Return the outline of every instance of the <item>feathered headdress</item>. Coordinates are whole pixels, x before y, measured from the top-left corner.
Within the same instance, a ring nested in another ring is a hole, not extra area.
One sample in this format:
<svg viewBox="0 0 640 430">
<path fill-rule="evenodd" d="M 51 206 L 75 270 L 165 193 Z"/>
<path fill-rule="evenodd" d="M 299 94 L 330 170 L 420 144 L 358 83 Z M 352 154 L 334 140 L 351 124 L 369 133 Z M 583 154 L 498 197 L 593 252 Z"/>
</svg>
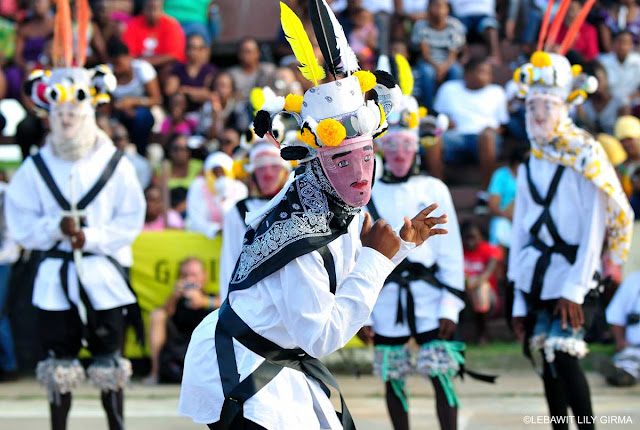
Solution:
<svg viewBox="0 0 640 430">
<path fill-rule="evenodd" d="M 52 50 L 53 70 L 34 70 L 25 82 L 23 89 L 34 102 L 38 112 L 45 113 L 49 111 L 53 105 L 68 102 L 80 102 L 90 101 L 93 106 L 110 102 L 110 94 L 115 90 L 117 83 L 115 76 L 107 66 L 101 65 L 91 69 L 84 69 L 88 44 L 88 36 L 90 21 L 90 11 L 88 0 L 75 0 L 76 13 L 78 28 L 78 36 L 77 51 L 74 59 L 71 12 L 69 0 L 56 0 L 56 12 L 54 24 L 54 38 Z"/>
<path fill-rule="evenodd" d="M 396 131 L 409 131 L 416 134 L 420 139 L 421 143 L 427 146 L 431 146 L 435 143 L 434 139 L 447 129 L 449 122 L 447 117 L 443 114 L 435 115 L 431 113 L 424 107 L 420 107 L 417 99 L 413 96 L 414 84 L 414 79 L 412 70 L 408 61 L 404 56 L 397 54 L 392 63 L 386 55 L 381 55 L 378 61 L 378 68 L 393 74 L 397 78 L 402 95 L 399 97 L 392 114 L 388 116 L 387 120 L 389 124 L 389 133 Z"/>
<path fill-rule="evenodd" d="M 550 18 L 555 0 L 550 0 L 544 15 L 537 45 L 537 51 L 531 56 L 530 63 L 525 64 L 514 72 L 514 81 L 519 85 L 520 91 L 519 95 L 524 98 L 529 94 L 548 94 L 556 96 L 562 100 L 572 104 L 579 104 L 585 101 L 589 94 L 593 94 L 597 89 L 597 81 L 595 77 L 584 75 L 580 65 L 572 66 L 564 55 L 571 47 L 595 0 L 587 0 L 566 34 L 556 53 L 550 53 L 546 52 L 554 47 L 558 33 L 570 4 L 572 0 L 562 0 L 552 24 Z"/>
<path fill-rule="evenodd" d="M 309 0 L 309 9 L 315 35 L 324 58 L 324 63 L 333 81 L 320 83 L 327 76 L 314 54 L 313 47 L 300 20 L 288 6 L 281 2 L 281 23 L 286 37 L 298 61 L 303 76 L 315 85 L 302 96 L 290 94 L 285 97 L 276 97 L 265 101 L 260 111 L 256 113 L 254 128 L 257 135 L 262 136 L 271 133 L 273 121 L 281 113 L 290 115 L 297 121 L 300 131 L 299 139 L 282 144 L 282 157 L 291 160 L 311 159 L 319 148 L 339 146 L 344 140 L 361 136 L 377 137 L 385 132 L 388 125 L 386 119 L 393 108 L 392 90 L 397 88 L 395 81 L 388 73 L 378 71 L 373 73 L 360 70 L 356 56 L 349 46 L 344 32 L 333 12 L 325 0 Z M 374 89 L 373 100 L 366 100 L 364 94 Z"/>
</svg>

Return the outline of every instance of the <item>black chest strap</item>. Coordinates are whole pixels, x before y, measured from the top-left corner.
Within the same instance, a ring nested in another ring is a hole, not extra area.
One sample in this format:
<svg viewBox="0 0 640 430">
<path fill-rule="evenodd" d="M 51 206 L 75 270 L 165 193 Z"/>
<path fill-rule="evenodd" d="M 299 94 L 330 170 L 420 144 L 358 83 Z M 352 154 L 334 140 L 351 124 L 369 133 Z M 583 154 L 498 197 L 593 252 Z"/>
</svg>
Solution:
<svg viewBox="0 0 640 430">
<path fill-rule="evenodd" d="M 78 201 L 77 206 L 78 210 L 84 210 L 93 201 L 108 182 L 113 175 L 117 166 L 123 155 L 122 151 L 116 151 L 105 167 L 102 173 L 90 190 Z M 44 161 L 38 152 L 32 158 L 35 165 L 42 178 L 58 204 L 65 212 L 71 210 L 71 205 L 63 195 L 57 185 Z"/>
<path fill-rule="evenodd" d="M 247 401 L 278 375 L 280 371 L 286 367 L 299 371 L 316 381 L 326 395 L 330 398 L 331 394 L 329 386 L 339 391 L 342 408 L 342 412 L 336 412 L 344 430 L 355 430 L 355 426 L 350 413 L 347 407 L 336 380 L 321 361 L 310 356 L 303 349 L 284 349 L 253 331 L 235 312 L 226 299 L 220 309 L 215 332 L 215 344 L 218 363 L 223 392 L 225 398 L 219 420 L 214 426 L 217 430 L 228 430 L 234 428 L 234 421 L 243 416 L 243 405 Z M 235 339 L 248 349 L 265 359 L 253 372 L 240 382 L 234 348 L 233 339 Z"/>
<path fill-rule="evenodd" d="M 236 205 L 236 207 L 239 213 L 241 221 L 246 224 L 246 215 L 248 212 L 247 202 L 249 198 L 245 198 L 245 199 L 239 201 Z"/>
</svg>

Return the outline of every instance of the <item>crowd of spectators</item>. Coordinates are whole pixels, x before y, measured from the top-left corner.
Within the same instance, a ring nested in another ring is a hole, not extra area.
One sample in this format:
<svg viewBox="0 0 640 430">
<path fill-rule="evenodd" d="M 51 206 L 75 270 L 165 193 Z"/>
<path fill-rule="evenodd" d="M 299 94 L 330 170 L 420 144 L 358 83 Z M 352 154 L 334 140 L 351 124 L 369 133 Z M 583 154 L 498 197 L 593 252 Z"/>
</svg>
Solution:
<svg viewBox="0 0 640 430">
<path fill-rule="evenodd" d="M 273 40 L 255 40 L 249 27 L 244 40 L 220 41 L 224 22 L 220 6 L 225 0 L 91 0 L 92 23 L 87 32 L 91 42 L 87 54 L 89 65 L 107 63 L 119 82 L 111 104 L 98 112 L 98 123 L 133 163 L 148 201 L 145 230 L 188 229 L 213 237 L 220 231 L 223 211 L 247 193 L 246 187 L 234 179 L 232 163 L 242 155 L 254 111 L 249 98 L 253 88 L 268 86 L 278 95 L 301 94 L 312 85 L 303 77 L 282 32 L 274 28 Z M 416 82 L 414 94 L 422 106 L 449 117 L 450 127 L 432 149 L 424 149 L 422 166 L 429 173 L 447 181 L 459 171 L 442 166 L 479 166 L 477 213 L 489 213 L 487 243 L 481 237 L 483 230 L 472 224 L 466 226 L 465 253 L 469 256 L 468 283 L 480 321 L 493 305 L 496 280 L 508 249 L 517 168 L 526 157 L 527 141 L 522 100 L 510 75 L 533 53 L 547 0 L 327 0 L 343 25 L 362 68 L 375 70 L 380 54 L 408 56 Z M 640 8 L 635 0 L 601 0 L 596 2 L 567 57 L 573 62 L 598 79 L 600 89 L 572 113 L 575 122 L 624 155 L 613 160 L 635 209 L 640 209 L 640 79 Z M 21 84 L 33 69 L 51 67 L 51 46 L 54 26 L 51 0 L 2 0 L 0 7 L 0 128 L 11 122 L 15 131 L 11 137 L 26 156 L 43 144 L 48 128 L 47 120 L 32 113 L 32 103 L 21 93 Z M 285 0 L 301 20 L 315 43 L 306 0 Z M 573 0 L 555 41 L 558 45 L 584 2 Z M 21 102 L 24 112 L 3 116 L 2 103 L 12 98 Z M 224 47 L 233 44 L 232 56 Z"/>
</svg>

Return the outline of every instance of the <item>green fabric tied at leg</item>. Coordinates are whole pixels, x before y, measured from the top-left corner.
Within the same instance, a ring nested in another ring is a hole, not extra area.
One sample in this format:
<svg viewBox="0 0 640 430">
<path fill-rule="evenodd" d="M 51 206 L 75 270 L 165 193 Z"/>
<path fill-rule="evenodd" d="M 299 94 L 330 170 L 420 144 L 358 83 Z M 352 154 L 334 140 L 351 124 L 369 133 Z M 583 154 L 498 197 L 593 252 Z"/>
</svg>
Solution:
<svg viewBox="0 0 640 430">
<path fill-rule="evenodd" d="M 392 354 L 401 354 L 406 347 L 402 345 L 393 346 L 389 345 L 376 345 L 376 350 L 382 353 L 382 359 L 380 373 L 381 379 L 385 382 L 389 382 L 395 394 L 401 402 L 405 411 L 408 412 L 408 393 L 406 390 L 405 380 L 401 379 L 392 379 L 389 375 L 389 356 Z"/>
<path fill-rule="evenodd" d="M 455 391 L 452 379 L 459 372 L 459 367 L 465 363 L 465 359 L 462 353 L 466 347 L 465 343 L 457 341 L 449 341 L 434 340 L 422 346 L 427 348 L 433 350 L 444 350 L 448 356 L 456 366 L 451 366 L 447 369 L 431 369 L 429 375 L 439 380 L 447 398 L 448 403 L 450 407 L 459 407 L 460 403 Z"/>
</svg>

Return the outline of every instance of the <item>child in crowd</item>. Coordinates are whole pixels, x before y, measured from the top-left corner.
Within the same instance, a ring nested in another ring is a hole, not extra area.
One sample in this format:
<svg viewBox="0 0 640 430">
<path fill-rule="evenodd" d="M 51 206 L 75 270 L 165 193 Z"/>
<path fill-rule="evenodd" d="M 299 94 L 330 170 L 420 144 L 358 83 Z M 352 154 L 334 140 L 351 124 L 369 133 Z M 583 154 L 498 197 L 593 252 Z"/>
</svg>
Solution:
<svg viewBox="0 0 640 430">
<path fill-rule="evenodd" d="M 499 248 L 492 245 L 484 240 L 479 227 L 472 222 L 468 221 L 461 225 L 461 230 L 464 252 L 465 283 L 469 298 L 476 316 L 477 342 L 485 345 L 489 340 L 487 330 L 487 320 L 496 307 L 498 301 L 496 273 L 502 256 Z"/>
</svg>

